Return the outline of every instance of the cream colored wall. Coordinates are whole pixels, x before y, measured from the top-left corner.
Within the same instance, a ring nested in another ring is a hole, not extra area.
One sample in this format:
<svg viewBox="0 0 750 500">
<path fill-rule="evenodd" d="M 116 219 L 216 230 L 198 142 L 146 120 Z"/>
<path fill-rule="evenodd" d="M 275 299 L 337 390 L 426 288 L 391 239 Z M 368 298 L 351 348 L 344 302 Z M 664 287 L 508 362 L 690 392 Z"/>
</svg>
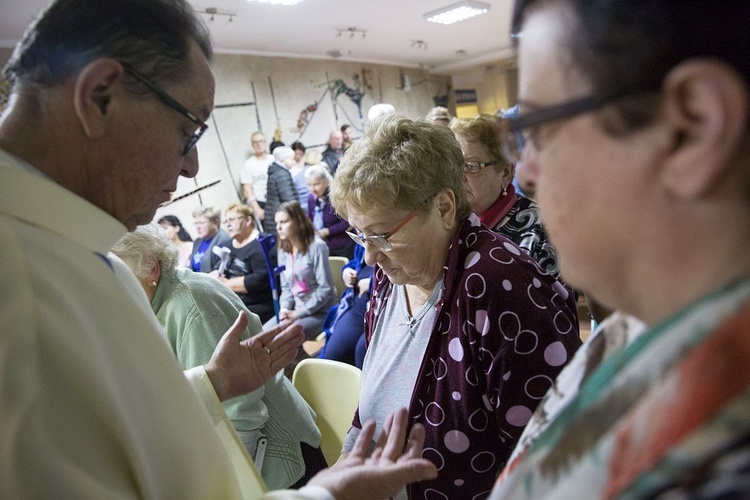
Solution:
<svg viewBox="0 0 750 500">
<path fill-rule="evenodd" d="M 220 105 L 253 102 L 252 85 L 255 87 L 258 113 L 262 130 L 270 139 L 277 125 L 269 79 L 270 75 L 283 139 L 287 145 L 298 139 L 307 146 L 316 146 L 322 151 L 331 131 L 346 123 L 351 124 L 356 130 L 354 137 L 360 136 L 362 125 L 357 108 L 349 98 L 342 94 L 337 98 L 336 115 L 330 94 L 325 96 L 310 119 L 308 127 L 300 138 L 296 129 L 300 112 L 308 106 L 317 102 L 325 92 L 326 76 L 330 81 L 341 79 L 350 87 L 356 86 L 352 76 L 367 71 L 372 90 L 368 90 L 362 100 L 362 120 L 366 121 L 367 112 L 372 105 L 382 101 L 393 104 L 399 113 L 414 118 L 424 116 L 432 107 L 432 96 L 438 93 L 445 93 L 449 78 L 428 75 L 425 71 L 367 64 L 322 60 L 308 60 L 224 54 L 217 54 L 213 65 L 217 83 L 215 104 Z M 158 210 L 155 218 L 167 214 L 177 215 L 190 233 L 194 235 L 191 212 L 199 204 L 213 204 L 223 208 L 239 199 L 237 192 L 241 165 L 251 150 L 249 136 L 258 129 L 255 106 L 216 108 L 209 122 L 210 127 L 199 144 L 200 172 L 195 179 L 179 179 L 177 196 L 197 186 L 219 179 L 220 184 Z M 409 92 L 400 89 L 400 71 L 405 71 L 413 86 Z"/>
<path fill-rule="evenodd" d="M 514 67 L 499 63 L 476 68 L 453 75 L 452 80 L 454 89 L 475 89 L 477 96 L 477 105 L 480 114 L 494 114 L 500 109 L 505 109 L 515 104 L 517 95 L 517 71 Z"/>
</svg>

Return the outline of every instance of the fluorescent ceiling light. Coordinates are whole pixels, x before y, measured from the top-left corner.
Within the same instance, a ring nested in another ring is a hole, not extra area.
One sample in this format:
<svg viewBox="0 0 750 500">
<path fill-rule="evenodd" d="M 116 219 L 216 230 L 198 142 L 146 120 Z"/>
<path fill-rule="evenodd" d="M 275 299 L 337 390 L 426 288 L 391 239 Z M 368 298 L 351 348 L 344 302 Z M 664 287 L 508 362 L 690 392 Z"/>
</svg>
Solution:
<svg viewBox="0 0 750 500">
<path fill-rule="evenodd" d="M 437 10 L 429 12 L 423 15 L 424 19 L 428 21 L 447 25 L 489 12 L 490 5 L 485 3 L 468 0 L 453 4 Z"/>
<path fill-rule="evenodd" d="M 275 5 L 295 5 L 303 1 L 304 0 L 247 0 L 250 1 L 255 1 L 259 3 L 265 3 Z"/>
</svg>

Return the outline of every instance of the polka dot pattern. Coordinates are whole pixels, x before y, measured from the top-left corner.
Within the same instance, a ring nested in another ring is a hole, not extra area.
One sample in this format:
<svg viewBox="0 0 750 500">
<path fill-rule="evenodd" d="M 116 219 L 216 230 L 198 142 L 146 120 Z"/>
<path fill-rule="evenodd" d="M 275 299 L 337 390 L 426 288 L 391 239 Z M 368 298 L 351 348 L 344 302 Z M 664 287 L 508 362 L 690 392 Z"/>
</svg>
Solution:
<svg viewBox="0 0 750 500">
<path fill-rule="evenodd" d="M 425 424 L 426 440 L 422 456 L 435 464 L 439 471 L 439 479 L 413 484 L 409 490 L 412 498 L 427 499 L 485 497 L 508 458 L 525 425 L 559 371 L 578 346 L 576 307 L 573 295 L 551 275 L 545 272 L 512 242 L 482 227 L 473 213 L 453 241 L 445 267 L 443 296 L 431 338 L 413 394 L 410 415 L 414 421 Z M 390 294 L 390 284 L 380 270 L 376 270 L 374 287 L 382 293 L 381 303 L 374 299 L 366 321 L 366 331 L 372 332 L 372 323 Z"/>
<path fill-rule="evenodd" d="M 444 438 L 445 447 L 450 451 L 454 453 L 459 454 L 464 452 L 468 449 L 469 445 L 469 440 L 466 434 L 458 430 L 454 430 L 446 432 Z"/>
</svg>

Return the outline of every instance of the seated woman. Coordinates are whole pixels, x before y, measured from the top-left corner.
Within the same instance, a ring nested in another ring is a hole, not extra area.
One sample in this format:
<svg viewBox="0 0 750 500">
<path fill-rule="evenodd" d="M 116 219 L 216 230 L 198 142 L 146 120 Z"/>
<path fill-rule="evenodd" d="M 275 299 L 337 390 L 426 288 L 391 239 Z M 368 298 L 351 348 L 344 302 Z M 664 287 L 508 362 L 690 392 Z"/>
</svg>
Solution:
<svg viewBox="0 0 750 500">
<path fill-rule="evenodd" d="M 160 227 L 152 223 L 124 236 L 111 250 L 132 269 L 145 291 L 155 315 L 161 324 L 182 368 L 187 369 L 207 363 L 223 334 L 232 324 L 240 310 L 247 310 L 237 296 L 211 277 L 185 269 L 175 269 L 176 250 Z M 315 423 L 315 414 L 280 370 L 262 388 L 244 396 L 231 399 L 223 403 L 226 412 L 248 452 L 255 462 L 269 488 L 276 489 L 302 485 L 319 470 L 326 467 L 320 447 L 320 433 Z M 247 338 L 260 332 L 261 326 L 257 316 L 249 313 L 250 321 L 242 338 Z"/>
<path fill-rule="evenodd" d="M 326 336 L 325 343 L 319 357 L 351 364 L 361 369 L 363 365 L 366 348 L 364 336 L 364 317 L 371 295 L 370 291 L 373 268 L 364 262 L 364 249 L 359 246 L 355 246 L 353 259 L 348 262 L 342 269 L 342 280 L 347 288 L 343 292 L 338 306 L 329 313 L 323 326 Z"/>
<path fill-rule="evenodd" d="M 515 170 L 514 164 L 509 164 L 503 157 L 495 117 L 480 115 L 474 118 L 455 120 L 450 127 L 460 144 L 464 159 L 464 179 L 469 205 L 484 225 L 510 239 L 526 252 L 545 270 L 556 277 L 560 274 L 556 252 L 548 238 L 541 221 L 537 204 L 531 200 L 517 194 L 512 183 Z"/>
<path fill-rule="evenodd" d="M 327 245 L 315 235 L 312 224 L 296 201 L 282 203 L 275 215 L 278 251 L 278 265 L 286 267 L 280 276 L 281 286 L 279 320 L 299 321 L 308 340 L 316 337 L 321 331 L 322 324 L 330 307 L 336 303 L 335 290 L 328 261 L 329 254 Z M 272 318 L 265 326 L 276 325 L 276 318 Z"/>
<path fill-rule="evenodd" d="M 246 205 L 234 203 L 225 210 L 225 225 L 227 232 L 231 237 L 231 241 L 217 245 L 218 248 L 223 249 L 226 256 L 222 262 L 222 257 L 214 259 L 213 270 L 210 275 L 216 278 L 234 291 L 248 308 L 259 316 L 262 322 L 268 321 L 274 314 L 274 308 L 269 275 L 267 269 L 265 258 L 258 242 L 259 231 L 256 227 L 252 209 Z M 274 251 L 271 257 L 274 262 L 276 256 Z"/>
<path fill-rule="evenodd" d="M 476 498 L 489 491 L 508 459 L 529 418 L 560 370 L 580 345 L 575 300 L 566 288 L 509 240 L 485 229 L 467 202 L 463 180 L 464 157 L 452 132 L 446 128 L 389 114 L 374 120 L 342 159 L 331 190 L 332 205 L 360 232 L 350 234 L 365 249 L 366 264 L 375 266 L 371 301 L 364 319 L 368 350 L 364 363 L 359 406 L 342 452 L 349 452 L 364 420 L 372 418 L 381 429 L 389 412 L 400 406 L 408 407 L 411 422 L 426 424 L 425 457 L 434 462 L 439 471 L 439 478 L 409 486 L 409 498 Z"/>
<path fill-rule="evenodd" d="M 192 252 L 193 242 L 192 238 L 183 226 L 179 218 L 173 215 L 165 215 L 158 220 L 158 224 L 164 228 L 171 241 L 179 250 L 178 258 L 176 266 L 184 268 L 190 267 L 190 256 Z"/>
<path fill-rule="evenodd" d="M 190 258 L 190 267 L 193 271 L 207 273 L 211 272 L 215 258 L 213 252 L 213 248 L 219 244 L 225 243 L 231 240 L 229 236 L 224 230 L 220 228 L 221 212 L 216 206 L 199 206 L 192 211 L 197 237 L 193 244 L 192 252 Z"/>
<path fill-rule="evenodd" d="M 346 234 L 349 225 L 348 221 L 341 218 L 334 212 L 329 199 L 329 190 L 332 178 L 328 170 L 324 165 L 318 164 L 309 167 L 305 173 L 309 193 L 307 203 L 307 214 L 319 236 L 325 241 L 329 248 L 330 255 L 347 257 L 350 261 L 353 257 L 354 243 Z"/>
</svg>

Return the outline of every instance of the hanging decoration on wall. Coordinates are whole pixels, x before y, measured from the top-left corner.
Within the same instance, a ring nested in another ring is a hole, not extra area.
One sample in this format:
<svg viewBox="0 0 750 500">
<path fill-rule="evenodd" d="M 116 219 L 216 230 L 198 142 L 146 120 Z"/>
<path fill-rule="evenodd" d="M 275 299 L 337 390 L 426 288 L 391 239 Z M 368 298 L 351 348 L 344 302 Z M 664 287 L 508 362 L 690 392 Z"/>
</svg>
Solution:
<svg viewBox="0 0 750 500">
<path fill-rule="evenodd" d="M 399 76 L 400 86 L 395 89 L 398 90 L 402 90 L 407 93 L 411 91 L 412 86 L 410 77 L 406 74 L 404 70 L 399 70 Z"/>
<path fill-rule="evenodd" d="M 360 84 L 356 88 L 349 87 L 342 79 L 336 79 L 330 83 L 330 87 L 333 101 L 336 101 L 343 92 L 357 107 L 357 108 L 361 115 L 361 104 L 364 93 L 361 89 L 361 85 L 359 82 L 359 75 L 355 74 L 353 77 L 355 84 Z"/>
<path fill-rule="evenodd" d="M 370 95 L 374 95 L 373 81 L 374 79 L 373 70 L 362 67 L 361 70 L 361 78 L 362 88 L 365 92 L 369 92 Z"/>
<path fill-rule="evenodd" d="M 328 88 L 330 89 L 332 101 L 334 105 L 334 113 L 336 116 L 336 125 L 338 129 L 338 120 L 337 109 L 341 110 L 350 125 L 359 132 L 362 132 L 364 125 L 364 119 L 361 108 L 362 104 L 362 99 L 365 94 L 359 74 L 354 74 L 352 77 L 355 87 L 348 86 L 342 79 L 338 79 L 328 82 Z M 345 109 L 338 101 L 339 96 L 345 94 L 356 106 L 358 114 L 358 120 L 356 121 L 349 116 Z"/>
<path fill-rule="evenodd" d="M 273 142 L 283 142 L 282 137 L 283 134 L 281 126 L 281 121 L 278 112 L 276 100 L 273 86 L 272 81 L 270 76 L 268 76 L 268 80 L 272 101 L 275 115 L 276 119 L 276 127 L 273 134 Z"/>
<path fill-rule="evenodd" d="M 173 192 L 173 197 L 169 200 L 161 204 L 160 208 L 168 206 L 175 202 L 191 196 L 196 194 L 221 182 L 222 180 L 218 179 L 197 187 L 175 197 Z"/>
<path fill-rule="evenodd" d="M 315 103 L 308 106 L 301 111 L 298 118 L 297 123 L 297 132 L 300 137 L 306 128 L 312 116 L 318 109 L 318 105 L 319 104 Z"/>
<path fill-rule="evenodd" d="M 449 98 L 452 88 L 450 84 L 446 82 L 440 84 L 432 98 L 434 106 L 446 107 L 447 109 L 449 102 Z"/>
<path fill-rule="evenodd" d="M 255 112 L 257 126 L 256 130 L 263 132 L 257 101 L 257 95 L 255 89 L 254 83 L 251 79 L 250 84 L 253 98 L 253 102 L 248 102 L 225 104 L 219 104 L 214 107 L 214 111 L 211 115 L 212 125 L 219 143 L 220 148 L 224 157 L 227 173 L 232 182 L 232 184 L 237 195 L 237 198 L 241 203 L 244 199 L 244 195 L 240 184 L 233 174 L 229 159 L 216 118 L 219 110 L 233 108 L 250 106 L 254 108 Z M 199 203 L 203 204 L 200 193 L 199 196 Z M 198 185 L 197 179 L 193 178 L 194 182 Z"/>
<path fill-rule="evenodd" d="M 304 108 L 300 113 L 297 122 L 297 133 L 299 134 L 297 140 L 300 140 L 318 109 L 320 104 L 330 92 L 333 105 L 333 109 L 336 122 L 336 126 L 338 129 L 338 110 L 340 109 L 346 117 L 350 125 L 360 132 L 363 130 L 363 118 L 361 110 L 362 99 L 365 94 L 362 82 L 359 75 L 355 74 L 352 78 L 355 83 L 355 87 L 350 87 L 341 79 L 329 80 L 316 86 L 325 88 L 319 99 L 314 103 Z M 337 99 L 343 94 L 346 95 L 357 107 L 359 118 L 358 122 L 353 121 L 346 112 L 346 109 L 341 106 Z"/>
</svg>

